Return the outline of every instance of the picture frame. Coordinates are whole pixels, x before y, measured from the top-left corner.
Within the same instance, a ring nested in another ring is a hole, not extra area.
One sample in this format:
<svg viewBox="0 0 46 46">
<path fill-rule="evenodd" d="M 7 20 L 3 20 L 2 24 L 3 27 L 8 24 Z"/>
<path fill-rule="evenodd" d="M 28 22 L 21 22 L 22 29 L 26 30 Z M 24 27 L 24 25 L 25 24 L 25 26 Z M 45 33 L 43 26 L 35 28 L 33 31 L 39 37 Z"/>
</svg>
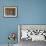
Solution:
<svg viewBox="0 0 46 46">
<path fill-rule="evenodd" d="M 7 6 L 9 7 L 4 7 L 4 17 L 16 17 L 17 15 L 17 7 L 14 6 L 14 7 Z"/>
</svg>

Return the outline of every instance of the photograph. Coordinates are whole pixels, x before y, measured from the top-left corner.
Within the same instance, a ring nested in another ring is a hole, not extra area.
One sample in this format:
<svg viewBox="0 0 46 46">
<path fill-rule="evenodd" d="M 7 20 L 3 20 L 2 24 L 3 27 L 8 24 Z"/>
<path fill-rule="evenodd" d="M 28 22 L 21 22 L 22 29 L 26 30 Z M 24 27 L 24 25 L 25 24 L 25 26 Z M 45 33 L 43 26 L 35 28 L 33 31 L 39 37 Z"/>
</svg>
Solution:
<svg viewBox="0 0 46 46">
<path fill-rule="evenodd" d="M 4 7 L 4 17 L 16 17 L 17 15 L 17 8 L 15 7 Z"/>
</svg>

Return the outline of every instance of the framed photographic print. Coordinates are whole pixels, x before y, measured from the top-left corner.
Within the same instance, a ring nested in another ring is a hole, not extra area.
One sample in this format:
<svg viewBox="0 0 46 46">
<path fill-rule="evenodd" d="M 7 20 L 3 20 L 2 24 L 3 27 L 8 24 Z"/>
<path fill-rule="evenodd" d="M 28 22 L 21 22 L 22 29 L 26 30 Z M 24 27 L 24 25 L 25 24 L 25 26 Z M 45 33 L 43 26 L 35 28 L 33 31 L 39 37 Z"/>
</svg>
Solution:
<svg viewBox="0 0 46 46">
<path fill-rule="evenodd" d="M 4 17 L 16 17 L 17 15 L 17 8 L 15 7 L 4 7 Z"/>
</svg>

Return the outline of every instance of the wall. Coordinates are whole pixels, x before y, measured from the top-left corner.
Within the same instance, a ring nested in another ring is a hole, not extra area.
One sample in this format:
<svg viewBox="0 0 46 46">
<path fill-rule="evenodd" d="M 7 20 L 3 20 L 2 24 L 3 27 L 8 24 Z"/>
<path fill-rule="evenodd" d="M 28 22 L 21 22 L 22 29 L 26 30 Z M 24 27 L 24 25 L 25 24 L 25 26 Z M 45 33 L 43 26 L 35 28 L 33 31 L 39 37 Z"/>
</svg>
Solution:
<svg viewBox="0 0 46 46">
<path fill-rule="evenodd" d="M 17 0 L 0 0 L 0 44 L 7 44 L 9 42 L 8 38 L 8 34 L 11 32 L 16 32 L 16 36 L 18 34 L 17 31 L 18 33 L 17 28 L 17 18 L 5 18 L 3 15 L 3 8 L 6 6 L 16 6 L 17 7 L 18 6 L 17 2 L 19 1 Z M 17 38 L 15 42 L 17 43 L 17 41 L 18 43 Z"/>
<path fill-rule="evenodd" d="M 9 32 L 16 32 L 17 35 L 18 30 L 17 29 L 17 25 L 20 24 L 46 24 L 46 0 L 0 0 L 0 44 L 7 44 L 8 42 L 7 35 L 8 37 Z M 4 18 L 3 15 L 3 8 L 6 6 L 16 6 L 18 9 L 18 16 L 15 18 Z M 17 44 L 17 40 L 16 38 L 16 42 Z"/>
</svg>

